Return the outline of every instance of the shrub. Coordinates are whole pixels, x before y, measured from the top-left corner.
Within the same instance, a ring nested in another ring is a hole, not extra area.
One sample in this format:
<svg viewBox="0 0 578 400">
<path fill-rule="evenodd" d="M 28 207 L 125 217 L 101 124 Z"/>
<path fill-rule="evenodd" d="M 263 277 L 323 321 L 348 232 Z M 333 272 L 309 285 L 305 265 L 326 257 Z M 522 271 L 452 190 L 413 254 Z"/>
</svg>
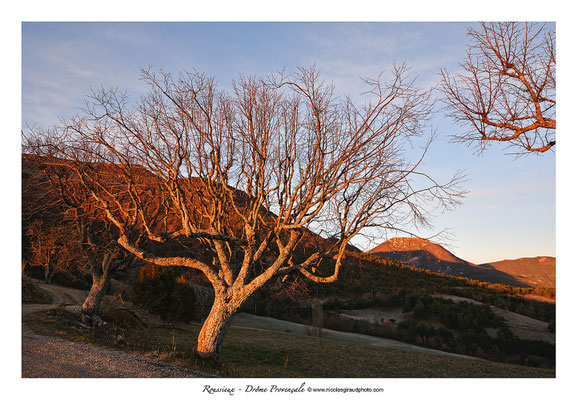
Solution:
<svg viewBox="0 0 578 400">
<path fill-rule="evenodd" d="M 341 300 L 336 298 L 332 298 L 323 302 L 323 309 L 326 310 L 337 310 L 349 308 L 347 304 Z"/>
<path fill-rule="evenodd" d="M 171 322 L 176 321 L 183 321 L 188 322 L 194 319 L 195 313 L 196 301 L 194 289 L 189 285 L 183 277 L 178 277 L 173 269 L 159 267 L 151 264 L 147 264 L 141 269 L 140 278 L 133 286 L 134 294 L 134 302 L 140 305 L 149 311 L 157 314 L 163 319 Z"/>
<path fill-rule="evenodd" d="M 84 279 L 66 271 L 55 271 L 51 279 L 51 283 L 57 285 L 82 290 L 89 290 L 91 286 L 89 282 Z M 39 266 L 27 266 L 25 271 L 25 275 L 31 278 L 44 281 L 44 268 Z"/>
<path fill-rule="evenodd" d="M 419 299 L 413 309 L 413 316 L 419 319 L 423 319 L 429 316 L 430 315 L 430 311 L 424 302 L 420 300 Z"/>
</svg>

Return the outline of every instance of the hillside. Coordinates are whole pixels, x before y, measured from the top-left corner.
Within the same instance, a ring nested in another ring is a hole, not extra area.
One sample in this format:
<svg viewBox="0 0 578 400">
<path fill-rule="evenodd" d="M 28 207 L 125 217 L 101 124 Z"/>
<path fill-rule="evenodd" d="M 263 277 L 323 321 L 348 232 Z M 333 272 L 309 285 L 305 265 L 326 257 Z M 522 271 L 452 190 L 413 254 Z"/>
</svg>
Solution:
<svg viewBox="0 0 578 400">
<path fill-rule="evenodd" d="M 338 280 L 330 284 L 319 284 L 302 279 L 297 273 L 271 281 L 245 303 L 243 311 L 302 324 L 315 324 L 314 315 L 320 315 L 325 329 L 382 337 L 443 351 L 484 358 L 495 361 L 549 367 L 554 365 L 554 347 L 552 343 L 529 341 L 516 336 L 506 324 L 492 312 L 488 305 L 494 306 L 542 321 L 543 330 L 551 334 L 555 328 L 555 304 L 526 300 L 521 296 L 534 293 L 534 289 L 524 288 L 514 277 L 491 266 L 480 267 L 459 258 L 440 246 L 424 240 L 399 238 L 388 241 L 367 254 L 358 251 L 352 246 L 346 254 Z M 42 162 L 23 159 L 23 228 L 34 219 L 58 219 L 67 208 L 59 200 L 55 189 L 40 172 Z M 306 232 L 294 255 L 293 262 L 298 263 L 312 251 L 329 246 L 331 242 L 311 232 Z M 159 250 L 174 255 L 195 251 L 197 257 L 205 257 L 197 240 L 181 240 Z M 175 269 L 180 278 L 199 284 L 207 284 L 200 274 L 183 267 Z M 113 277 L 133 289 L 138 282 L 135 273 L 126 271 Z M 320 276 L 330 276 L 335 263 L 328 258 L 319 265 Z M 356 319 L 359 313 L 375 315 L 385 315 L 379 322 Z M 210 296 L 196 299 L 195 307 L 201 309 L 210 308 Z M 237 190 L 234 201 L 241 207 L 246 203 L 247 194 Z M 460 301 L 455 303 L 443 297 L 449 295 L 474 300 L 482 304 Z M 265 222 L 276 217 L 264 208 L 262 215 Z M 235 214 L 231 213 L 228 217 L 231 227 L 236 228 Z M 202 190 L 196 190 L 194 201 L 203 201 Z M 484 282 L 513 283 L 516 287 L 488 284 Z M 70 273 L 82 277 L 81 269 L 70 268 Z M 194 192 L 197 182 L 191 178 L 189 185 Z M 154 176 L 147 176 L 147 182 L 154 182 Z M 547 295 L 555 299 L 555 290 Z M 143 243 L 152 248 L 156 243 Z M 26 240 L 22 252 L 27 253 Z M 97 222 L 103 215 L 94 215 Z M 276 249 L 269 250 L 273 256 Z"/>
<path fill-rule="evenodd" d="M 313 310 L 321 305 L 324 315 L 321 324 L 324 329 L 364 334 L 401 341 L 415 345 L 503 362 L 552 367 L 554 363 L 555 302 L 536 301 L 538 297 L 547 296 L 555 300 L 555 289 L 532 289 L 477 281 L 462 277 L 456 277 L 401 264 L 397 261 L 371 254 L 349 252 L 346 258 L 337 281 L 330 284 L 302 282 L 301 293 L 275 292 L 275 288 L 265 288 L 250 299 L 242 310 L 252 314 L 315 326 L 320 323 Z M 528 320 L 533 319 L 532 326 L 537 326 L 536 332 L 530 332 Z M 331 264 L 321 266 L 327 275 L 331 270 Z M 528 336 L 535 333 L 540 339 Z M 534 300 L 526 297 L 534 294 Z M 507 313 L 505 321 L 500 317 Z"/>
<path fill-rule="evenodd" d="M 179 323 L 177 330 L 132 304 L 126 304 L 123 309 L 130 307 L 131 311 L 147 324 L 131 324 L 115 319 L 113 311 L 102 317 L 107 323 L 87 331 L 79 324 L 73 307 L 59 307 L 48 311 L 24 313 L 22 372 L 24 377 L 79 377 L 83 378 L 104 377 L 171 377 L 209 374 L 223 378 L 390 378 L 394 377 L 425 378 L 485 377 L 526 378 L 555 377 L 555 370 L 494 362 L 478 358 L 452 356 L 426 349 L 418 352 L 414 345 L 392 348 L 356 342 L 334 340 L 289 333 L 243 327 L 233 324 L 224 343 L 221 363 L 202 363 L 191 354 L 190 340 L 199 334 L 200 323 Z M 349 358 L 343 363 L 344 353 Z M 107 298 L 111 305 L 115 299 Z"/>
<path fill-rule="evenodd" d="M 531 287 L 556 287 L 556 257 L 534 257 L 530 258 L 522 258 L 511 260 L 504 260 L 479 265 L 484 268 L 492 268 L 512 276 L 519 281 Z"/>
<path fill-rule="evenodd" d="M 28 154 L 22 154 L 22 205 L 23 232 L 26 237 L 26 230 L 32 221 L 55 219 L 57 224 L 61 224 L 66 219 L 65 215 L 68 208 L 64 203 L 60 195 L 61 191 L 55 182 L 65 182 L 65 195 L 69 197 L 78 195 L 71 188 L 78 184 L 78 179 L 72 171 L 65 167 L 68 161 L 52 157 L 45 157 Z M 300 241 L 298 251 L 310 253 L 325 248 L 330 248 L 336 241 L 325 238 L 306 228 L 303 237 Z M 183 189 L 189 201 L 200 209 L 200 204 L 208 201 L 204 196 L 204 188 L 199 178 L 183 178 Z M 159 184 L 159 178 L 152 172 L 138 165 L 132 165 L 138 171 L 136 175 L 141 185 L 153 187 Z M 239 216 L 231 210 L 227 210 L 227 226 L 232 232 L 239 237 L 243 236 L 242 222 Z M 101 174 L 116 183 L 119 187 L 126 184 L 111 165 L 94 163 L 94 167 L 101 168 Z M 261 211 L 264 223 L 262 227 L 263 235 L 274 225 L 277 215 L 262 206 Z M 250 202 L 249 195 L 241 190 L 233 188 L 235 206 L 241 209 L 248 207 Z M 197 251 L 197 256 L 205 257 L 207 262 L 212 262 L 212 255 L 207 255 L 204 248 L 200 245 L 198 240 L 183 239 L 179 242 L 185 242 L 188 247 Z M 182 222 L 178 213 L 173 211 L 168 217 L 167 222 L 168 230 L 173 232 L 181 229 Z M 181 244 L 173 246 L 166 255 L 186 255 Z M 148 198 L 150 209 L 159 208 L 161 199 L 157 196 L 152 196 Z M 167 249 L 161 249 L 156 242 L 152 241 L 146 244 L 161 254 Z M 102 212 L 95 212 L 94 219 L 101 222 L 107 220 Z M 360 252 L 354 245 L 348 244 L 347 251 Z M 272 254 L 276 254 L 276 246 L 270 246 Z M 156 231 L 163 231 L 159 223 Z M 27 249 L 25 244 L 25 257 Z"/>
<path fill-rule="evenodd" d="M 433 243 L 428 240 L 420 238 L 399 237 L 390 239 L 367 252 L 371 254 L 392 253 L 405 253 L 419 251 L 427 254 L 431 258 L 439 262 L 444 261 L 442 262 L 469 264 L 469 263 L 457 257 L 441 246 Z M 419 262 L 419 258 L 417 255 L 409 259 L 412 262 Z"/>
<path fill-rule="evenodd" d="M 544 283 L 550 283 L 556 281 L 545 277 L 534 279 L 524 276 L 524 263 L 520 263 L 515 267 L 509 267 L 505 266 L 498 268 L 492 264 L 477 265 L 459 258 L 441 246 L 420 238 L 392 238 L 366 253 L 396 260 L 404 264 L 434 272 L 442 273 L 458 277 L 462 277 L 485 282 L 524 287 L 549 286 Z M 530 275 L 535 276 L 540 267 L 536 265 Z M 542 273 L 549 277 L 552 274 L 544 269 Z"/>
</svg>

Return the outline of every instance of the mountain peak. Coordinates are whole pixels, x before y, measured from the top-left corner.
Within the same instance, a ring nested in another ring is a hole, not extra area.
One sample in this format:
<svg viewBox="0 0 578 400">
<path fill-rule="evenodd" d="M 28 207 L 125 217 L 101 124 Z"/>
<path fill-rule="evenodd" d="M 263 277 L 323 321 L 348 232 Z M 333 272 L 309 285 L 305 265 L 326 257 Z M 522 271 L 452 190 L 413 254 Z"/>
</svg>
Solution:
<svg viewBox="0 0 578 400">
<path fill-rule="evenodd" d="M 441 261 L 456 263 L 468 263 L 460 259 L 444 248 L 426 239 L 414 237 L 396 237 L 390 239 L 367 252 L 371 254 L 397 252 L 413 252 L 418 251 L 423 252 L 427 252 L 434 256 Z"/>
<path fill-rule="evenodd" d="M 436 272 L 488 282 L 524 287 L 536 287 L 540 286 L 555 287 L 555 269 L 556 261 L 555 257 L 544 256 L 523 258 L 512 260 L 506 260 L 478 265 L 466 261 L 457 257 L 441 246 L 422 238 L 410 237 L 398 237 L 390 239 L 367 252 L 379 256 L 390 258 L 411 266 Z"/>
</svg>

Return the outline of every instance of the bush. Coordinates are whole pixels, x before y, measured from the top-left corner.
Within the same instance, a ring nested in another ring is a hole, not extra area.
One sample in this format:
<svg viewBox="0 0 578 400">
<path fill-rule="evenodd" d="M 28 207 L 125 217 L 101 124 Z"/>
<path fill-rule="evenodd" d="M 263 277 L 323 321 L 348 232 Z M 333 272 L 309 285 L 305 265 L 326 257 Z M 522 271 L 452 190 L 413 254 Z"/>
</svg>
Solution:
<svg viewBox="0 0 578 400">
<path fill-rule="evenodd" d="M 84 279 L 66 271 L 60 271 L 56 270 L 51 279 L 51 283 L 57 285 L 82 290 L 90 290 L 91 284 Z M 39 280 L 44 281 L 44 268 L 39 266 L 27 266 L 24 272 L 25 275 L 31 278 Z"/>
<path fill-rule="evenodd" d="M 423 319 L 429 316 L 430 315 L 430 311 L 424 302 L 420 300 L 419 299 L 413 309 L 413 313 L 414 317 L 419 319 Z"/>
<path fill-rule="evenodd" d="M 323 309 L 326 310 L 337 310 L 344 309 L 348 308 L 348 306 L 345 302 L 341 300 L 336 298 L 332 298 L 323 302 Z"/>
<path fill-rule="evenodd" d="M 172 322 L 175 321 L 181 321 L 188 322 L 194 319 L 195 313 L 196 301 L 194 289 L 189 285 L 183 277 L 178 277 L 172 268 L 164 268 L 148 264 L 141 269 L 140 278 L 133 286 L 134 294 L 134 302 L 149 311 L 157 314 L 164 320 Z"/>
</svg>

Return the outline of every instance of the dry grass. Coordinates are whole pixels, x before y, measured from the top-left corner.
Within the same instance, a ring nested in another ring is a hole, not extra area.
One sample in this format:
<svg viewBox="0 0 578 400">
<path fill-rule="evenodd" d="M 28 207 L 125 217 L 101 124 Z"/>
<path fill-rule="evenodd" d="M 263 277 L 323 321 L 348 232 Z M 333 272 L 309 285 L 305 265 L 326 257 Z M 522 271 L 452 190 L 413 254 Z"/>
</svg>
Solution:
<svg viewBox="0 0 578 400">
<path fill-rule="evenodd" d="M 43 304 L 51 304 L 53 300 L 49 293 L 40 288 L 38 284 L 34 281 L 29 278 L 22 276 L 22 302 L 26 303 Z"/>
<path fill-rule="evenodd" d="M 83 331 L 76 323 L 78 316 L 60 308 L 51 311 L 25 315 L 25 323 L 38 334 L 63 336 L 75 340 L 89 341 L 96 344 L 145 355 L 172 362 L 179 365 L 225 377 L 290 377 L 329 378 L 448 377 L 555 377 L 555 371 L 551 370 L 497 363 L 484 360 L 432 355 L 384 348 L 368 345 L 352 344 L 305 336 L 244 328 L 232 327 L 224 343 L 220 363 L 208 365 L 201 362 L 194 355 L 194 347 L 200 324 L 183 324 L 175 328 L 156 328 L 122 327 L 108 324 L 92 332 Z M 120 334 L 123 340 L 117 340 Z"/>
</svg>

